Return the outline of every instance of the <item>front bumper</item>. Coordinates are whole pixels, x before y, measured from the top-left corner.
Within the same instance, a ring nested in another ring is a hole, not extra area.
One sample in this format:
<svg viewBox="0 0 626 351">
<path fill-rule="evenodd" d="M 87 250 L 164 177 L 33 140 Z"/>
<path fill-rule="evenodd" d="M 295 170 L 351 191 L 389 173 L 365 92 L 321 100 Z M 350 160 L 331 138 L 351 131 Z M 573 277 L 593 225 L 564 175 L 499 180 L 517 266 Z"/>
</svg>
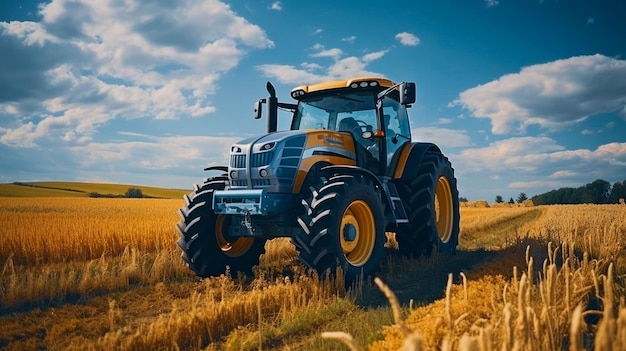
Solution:
<svg viewBox="0 0 626 351">
<path fill-rule="evenodd" d="M 232 190 L 217 190 L 214 192 L 212 208 L 216 214 L 231 215 L 267 215 L 273 213 L 279 213 L 289 211 L 292 207 L 292 194 L 267 193 L 265 189 L 234 189 Z"/>
</svg>

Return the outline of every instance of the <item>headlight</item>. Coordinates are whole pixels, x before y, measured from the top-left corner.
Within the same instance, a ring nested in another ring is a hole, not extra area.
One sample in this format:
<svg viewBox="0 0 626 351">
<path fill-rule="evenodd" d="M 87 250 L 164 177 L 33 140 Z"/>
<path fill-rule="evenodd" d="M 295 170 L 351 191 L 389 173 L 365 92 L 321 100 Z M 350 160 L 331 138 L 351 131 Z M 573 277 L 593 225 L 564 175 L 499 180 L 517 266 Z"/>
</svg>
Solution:
<svg viewBox="0 0 626 351">
<path fill-rule="evenodd" d="M 268 176 L 269 175 L 269 171 L 268 173 L 267 169 L 261 169 L 259 172 L 260 177 L 264 178 Z"/>
<path fill-rule="evenodd" d="M 238 172 L 236 170 L 232 170 L 230 173 L 230 178 L 233 179 L 238 179 Z"/>
<path fill-rule="evenodd" d="M 275 142 L 269 142 L 271 143 L 267 143 L 261 146 L 260 150 L 263 151 L 271 150 L 275 146 Z"/>
</svg>

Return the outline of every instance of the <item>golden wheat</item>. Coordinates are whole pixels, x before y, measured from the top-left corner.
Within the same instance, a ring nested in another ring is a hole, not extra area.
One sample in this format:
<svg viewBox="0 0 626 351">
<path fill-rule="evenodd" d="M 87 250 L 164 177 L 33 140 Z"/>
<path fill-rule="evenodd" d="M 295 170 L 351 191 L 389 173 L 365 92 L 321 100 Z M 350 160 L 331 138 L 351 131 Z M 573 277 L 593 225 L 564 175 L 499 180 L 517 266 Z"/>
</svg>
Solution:
<svg viewBox="0 0 626 351">
<path fill-rule="evenodd" d="M 195 349 L 207 346 L 211 349 L 260 349 L 264 346 L 263 334 L 284 319 L 319 310 L 346 296 L 342 281 L 320 280 L 297 263 L 297 253 L 288 239 L 271 240 L 253 280 L 218 277 L 197 283 L 180 258 L 174 225 L 179 219 L 176 212 L 183 200 L 111 199 L 48 199 L 0 199 L 0 257 L 2 264 L 0 275 L 0 309 L 20 310 L 21 306 L 61 306 L 76 298 L 90 298 L 99 307 L 82 334 L 80 314 L 45 325 L 45 349 Z M 502 262 L 485 262 L 468 274 L 460 274 L 460 283 L 449 277 L 442 299 L 426 305 L 410 308 L 408 316 L 402 321 L 399 302 L 382 282 L 377 283 L 392 303 L 395 324 L 384 329 L 384 338 L 367 346 L 371 350 L 545 350 L 616 349 L 626 344 L 626 312 L 623 286 L 616 282 L 624 279 L 624 251 L 626 240 L 626 206 L 553 206 L 498 208 L 461 208 L 461 246 L 480 236 L 488 237 L 496 229 L 512 237 L 536 238 L 535 243 L 550 241 L 554 244 L 540 247 L 542 255 L 530 249 L 510 261 L 517 264 L 504 267 Z M 27 313 L 18 318 L 0 317 L 0 321 L 8 332 L 26 327 L 28 317 L 36 321 L 56 318 L 52 310 L 39 317 Z M 15 332 L 7 339 L 0 335 L 0 343 L 15 337 L 15 347 L 38 348 L 35 342 Z M 350 329 L 323 335 L 348 340 Z M 504 248 L 506 240 L 495 237 L 489 247 Z M 144 294 L 131 298 L 133 287 Z M 283 278 L 282 272 L 288 265 L 291 275 Z M 28 326 L 34 336 L 41 326 Z M 360 349 L 353 338 L 350 348 Z M 86 312 L 73 312 L 71 303 L 65 314 Z M 598 323 L 588 321 L 601 317 Z"/>
<path fill-rule="evenodd" d="M 523 227 L 527 235 L 558 240 L 561 245 L 548 245 L 547 258 L 538 271 L 527 249 L 526 266 L 520 275 L 518 268 L 514 267 L 511 280 L 507 280 L 501 276 L 486 275 L 473 282 L 464 281 L 463 286 L 452 286 L 449 278 L 444 299 L 414 310 L 403 324 L 419 333 L 425 350 L 562 350 L 565 344 L 572 350 L 592 349 L 597 350 L 616 350 L 626 345 L 626 311 L 622 286 L 617 295 L 613 262 L 626 246 L 625 208 L 618 206 L 561 206 L 546 208 L 546 214 L 538 220 Z M 377 350 L 397 350 L 408 339 L 397 323 L 385 330 L 386 339 L 370 346 Z M 603 317 L 598 325 L 586 323 L 583 317 L 601 313 Z M 601 301 L 600 306 L 590 300 Z"/>
</svg>

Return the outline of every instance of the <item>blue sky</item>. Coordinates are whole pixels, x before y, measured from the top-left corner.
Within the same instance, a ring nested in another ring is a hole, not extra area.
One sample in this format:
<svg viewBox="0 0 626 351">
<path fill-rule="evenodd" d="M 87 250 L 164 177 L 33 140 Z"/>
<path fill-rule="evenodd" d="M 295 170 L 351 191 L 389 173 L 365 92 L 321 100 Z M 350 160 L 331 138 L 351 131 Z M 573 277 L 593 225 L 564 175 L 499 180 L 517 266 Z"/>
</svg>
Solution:
<svg viewBox="0 0 626 351">
<path fill-rule="evenodd" d="M 612 183 L 626 179 L 626 28 L 623 23 L 626 2 L 613 0 L 587 1 L 442 0 L 438 1 L 281 1 L 243 0 L 229 1 L 55 0 L 46 2 L 15 0 L 0 3 L 0 182 L 47 180 L 89 181 L 150 185 L 188 189 L 206 176 L 201 168 L 225 163 L 230 143 L 265 131 L 265 120 L 252 120 L 253 101 L 266 96 L 265 82 L 273 81 L 281 101 L 291 102 L 289 91 L 297 85 L 364 75 L 383 76 L 398 82 L 415 81 L 418 98 L 410 112 L 413 139 L 438 143 L 456 170 L 460 197 L 493 201 L 496 195 L 515 199 L 522 192 L 530 196 L 561 187 L 577 187 L 601 178 Z M 287 128 L 289 116 L 281 114 L 279 126 Z"/>
</svg>

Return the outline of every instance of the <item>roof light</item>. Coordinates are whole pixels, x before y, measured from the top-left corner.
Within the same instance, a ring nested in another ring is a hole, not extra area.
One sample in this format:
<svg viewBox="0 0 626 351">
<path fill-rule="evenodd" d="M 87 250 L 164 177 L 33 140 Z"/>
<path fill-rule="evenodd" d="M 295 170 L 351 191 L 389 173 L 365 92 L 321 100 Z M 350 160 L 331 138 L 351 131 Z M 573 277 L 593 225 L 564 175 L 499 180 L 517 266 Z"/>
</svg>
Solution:
<svg viewBox="0 0 626 351">
<path fill-rule="evenodd" d="M 366 87 L 368 86 L 368 82 L 364 81 L 363 81 L 358 84 L 362 87 Z"/>
<path fill-rule="evenodd" d="M 300 89 L 293 91 L 291 93 L 292 98 L 296 99 L 297 98 L 305 95 L 305 94 L 304 90 Z"/>
<path fill-rule="evenodd" d="M 353 83 L 349 86 L 352 88 L 358 88 L 358 84 L 357 83 Z"/>
</svg>

